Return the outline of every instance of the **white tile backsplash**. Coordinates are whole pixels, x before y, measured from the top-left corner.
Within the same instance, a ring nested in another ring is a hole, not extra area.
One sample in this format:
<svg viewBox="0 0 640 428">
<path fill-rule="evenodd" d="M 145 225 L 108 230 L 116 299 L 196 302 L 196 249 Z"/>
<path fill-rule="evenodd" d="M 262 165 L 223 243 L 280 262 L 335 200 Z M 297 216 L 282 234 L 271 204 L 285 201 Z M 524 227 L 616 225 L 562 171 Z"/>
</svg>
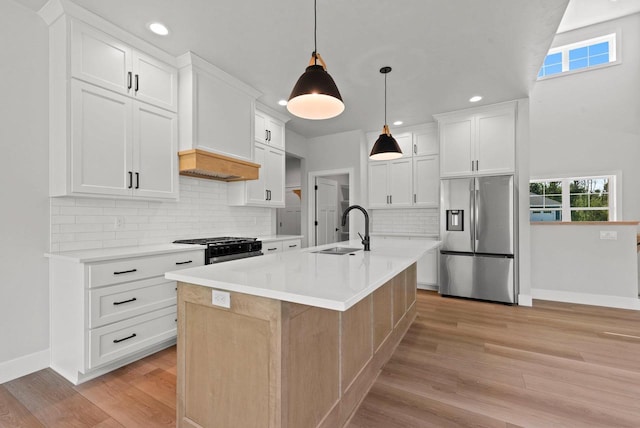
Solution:
<svg viewBox="0 0 640 428">
<path fill-rule="evenodd" d="M 240 236 L 258 236 L 271 235 L 272 215 L 276 215 L 273 209 L 253 207 L 232 207 L 227 205 L 227 184 L 223 182 L 180 176 L 180 201 L 138 201 L 106 198 L 102 199 L 72 197 L 50 198 L 51 212 L 51 252 L 167 243 L 177 239 L 231 235 Z M 124 220 L 120 226 L 116 226 L 117 219 Z"/>
<path fill-rule="evenodd" d="M 416 209 L 395 209 L 373 210 L 371 212 L 372 232 L 379 233 L 402 234 L 418 234 L 439 235 L 439 209 L 435 208 L 427 209 Z"/>
</svg>

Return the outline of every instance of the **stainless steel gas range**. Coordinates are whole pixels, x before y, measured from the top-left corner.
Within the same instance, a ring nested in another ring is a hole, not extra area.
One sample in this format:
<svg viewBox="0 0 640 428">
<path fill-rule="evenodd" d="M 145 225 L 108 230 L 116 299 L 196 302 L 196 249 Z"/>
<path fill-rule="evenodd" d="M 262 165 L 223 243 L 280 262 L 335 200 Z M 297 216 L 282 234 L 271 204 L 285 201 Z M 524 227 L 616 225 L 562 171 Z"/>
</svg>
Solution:
<svg viewBox="0 0 640 428">
<path fill-rule="evenodd" d="M 231 237 L 216 237 L 212 238 L 205 238 L 177 240 L 173 243 L 185 244 L 206 245 L 205 254 L 205 264 L 211 264 L 238 259 L 263 255 L 262 251 L 262 241 L 257 240 L 257 238 Z"/>
</svg>

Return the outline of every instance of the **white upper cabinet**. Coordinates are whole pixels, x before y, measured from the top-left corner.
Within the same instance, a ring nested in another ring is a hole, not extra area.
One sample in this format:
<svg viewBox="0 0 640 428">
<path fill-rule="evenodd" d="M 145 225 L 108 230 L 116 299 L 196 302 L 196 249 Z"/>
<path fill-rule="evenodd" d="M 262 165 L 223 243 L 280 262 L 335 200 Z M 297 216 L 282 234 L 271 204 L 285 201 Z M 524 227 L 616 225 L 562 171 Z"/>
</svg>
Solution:
<svg viewBox="0 0 640 428">
<path fill-rule="evenodd" d="M 499 174 L 515 172 L 515 103 L 506 103 L 499 105 L 459 112 L 449 113 L 435 116 L 439 121 L 441 177 L 483 174 Z"/>
<path fill-rule="evenodd" d="M 428 124 L 412 127 L 410 132 L 402 132 L 394 135 L 403 153 L 402 157 L 394 160 L 386 161 L 369 161 L 368 185 L 369 189 L 369 207 L 373 209 L 381 209 L 423 207 L 437 207 L 439 203 L 439 176 L 437 127 L 435 123 Z M 367 133 L 367 140 L 369 153 L 379 134 L 374 133 Z"/>
<path fill-rule="evenodd" d="M 177 146 L 178 123 L 177 114 L 143 103 L 134 103 L 133 137 L 133 163 L 134 179 L 132 189 L 133 195 L 148 198 L 174 198 L 178 193 L 179 180 L 176 172 L 178 167 Z"/>
<path fill-rule="evenodd" d="M 369 208 L 404 208 L 412 206 L 412 159 L 400 158 L 392 161 L 376 162 L 369 162 Z"/>
<path fill-rule="evenodd" d="M 437 124 L 433 123 L 425 125 L 422 129 L 413 132 L 413 156 L 434 155 L 439 154 L 439 148 Z"/>
<path fill-rule="evenodd" d="M 71 51 L 71 75 L 76 78 L 113 91 L 124 94 L 129 94 L 133 83 L 132 58 L 132 48 L 113 37 L 80 21 L 74 20 L 70 23 L 72 28 Z"/>
<path fill-rule="evenodd" d="M 178 57 L 180 86 L 180 113 L 179 150 L 199 149 L 249 161 L 253 161 L 255 100 L 261 93 L 214 66 L 191 52 Z"/>
<path fill-rule="evenodd" d="M 285 207 L 284 195 L 285 177 L 285 151 L 260 143 L 255 143 L 254 156 L 253 162 L 261 165 L 258 180 L 240 181 L 228 183 L 228 205 L 260 206 L 262 207 L 281 208 Z"/>
<path fill-rule="evenodd" d="M 256 142 L 258 142 L 283 149 L 285 146 L 285 131 L 284 133 L 285 126 L 282 121 L 267 114 L 260 110 L 256 110 L 255 115 L 255 132 L 254 137 Z"/>
<path fill-rule="evenodd" d="M 89 19 L 104 26 L 99 29 L 64 13 L 50 22 L 50 195 L 114 196 L 141 199 L 178 199 L 177 132 L 177 69 L 168 63 L 175 59 L 84 11 Z M 140 46 L 145 46 L 162 58 L 162 61 L 141 51 Z M 104 28 L 117 32 L 118 37 L 110 35 Z"/>
<path fill-rule="evenodd" d="M 77 107 L 72 109 L 71 118 L 72 129 L 71 134 L 72 154 L 72 193 L 85 194 L 118 195 L 130 195 L 133 170 L 132 100 L 125 96 L 82 82 L 74 81 L 71 86 L 72 105 Z"/>
<path fill-rule="evenodd" d="M 413 203 L 414 206 L 435 208 L 439 206 L 439 182 L 440 178 L 439 169 L 439 155 L 426 155 L 413 158 L 413 192 L 414 190 Z"/>
<path fill-rule="evenodd" d="M 78 20 L 71 20 L 71 76 L 76 78 L 119 93 L 129 95 L 143 101 L 171 111 L 177 111 L 178 93 L 177 71 L 174 67 L 132 48 L 128 45 L 115 38 Z"/>
<path fill-rule="evenodd" d="M 138 100 L 143 101 L 174 112 L 177 111 L 178 99 L 178 74 L 176 68 L 142 53 L 138 51 L 134 51 L 133 60 L 133 76 L 132 89 L 133 93 Z"/>
</svg>

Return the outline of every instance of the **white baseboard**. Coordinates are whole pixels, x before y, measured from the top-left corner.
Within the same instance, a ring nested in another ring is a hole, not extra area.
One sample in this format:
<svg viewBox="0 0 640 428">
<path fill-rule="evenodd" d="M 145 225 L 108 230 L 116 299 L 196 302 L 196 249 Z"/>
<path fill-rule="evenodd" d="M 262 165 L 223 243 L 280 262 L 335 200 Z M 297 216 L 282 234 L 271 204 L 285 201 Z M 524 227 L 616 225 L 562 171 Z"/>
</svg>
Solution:
<svg viewBox="0 0 640 428">
<path fill-rule="evenodd" d="M 519 294 L 518 297 L 518 305 L 520 306 L 524 306 L 531 307 L 533 304 L 532 300 L 533 300 L 532 296 L 528 294 Z"/>
<path fill-rule="evenodd" d="M 625 309 L 640 310 L 640 302 L 639 298 L 629 297 L 609 296 L 597 294 L 580 293 L 572 292 L 560 291 L 541 289 L 531 289 L 533 299 L 548 300 L 553 301 L 600 306 Z"/>
<path fill-rule="evenodd" d="M 4 362 L 0 363 L 0 384 L 10 381 L 45 368 L 49 367 L 50 359 L 50 353 L 49 348 L 45 350 L 36 352 L 28 355 Z"/>
</svg>

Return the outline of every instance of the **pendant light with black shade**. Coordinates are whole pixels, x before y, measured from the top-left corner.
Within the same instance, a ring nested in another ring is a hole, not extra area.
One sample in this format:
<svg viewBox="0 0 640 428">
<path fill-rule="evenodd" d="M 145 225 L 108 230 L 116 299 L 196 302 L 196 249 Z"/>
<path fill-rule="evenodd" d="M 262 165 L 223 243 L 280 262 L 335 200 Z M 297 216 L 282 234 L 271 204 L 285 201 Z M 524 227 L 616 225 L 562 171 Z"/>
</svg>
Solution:
<svg viewBox="0 0 640 428">
<path fill-rule="evenodd" d="M 309 64 L 304 73 L 300 76 L 291 93 L 287 104 L 287 108 L 290 113 L 296 116 L 306 119 L 319 120 L 332 118 L 337 116 L 343 112 L 345 108 L 341 95 L 333 79 L 326 70 L 326 64 L 320 55 L 317 51 L 317 0 L 314 0 L 314 47 Z"/>
<path fill-rule="evenodd" d="M 392 69 L 388 66 L 380 68 L 380 73 L 384 74 L 385 80 L 385 103 L 384 112 L 385 110 L 384 126 L 382 132 L 372 148 L 369 158 L 372 160 L 390 160 L 402 157 L 402 152 L 396 140 L 391 135 L 387 122 L 387 113 L 386 109 L 387 101 L 387 75 Z"/>
</svg>

